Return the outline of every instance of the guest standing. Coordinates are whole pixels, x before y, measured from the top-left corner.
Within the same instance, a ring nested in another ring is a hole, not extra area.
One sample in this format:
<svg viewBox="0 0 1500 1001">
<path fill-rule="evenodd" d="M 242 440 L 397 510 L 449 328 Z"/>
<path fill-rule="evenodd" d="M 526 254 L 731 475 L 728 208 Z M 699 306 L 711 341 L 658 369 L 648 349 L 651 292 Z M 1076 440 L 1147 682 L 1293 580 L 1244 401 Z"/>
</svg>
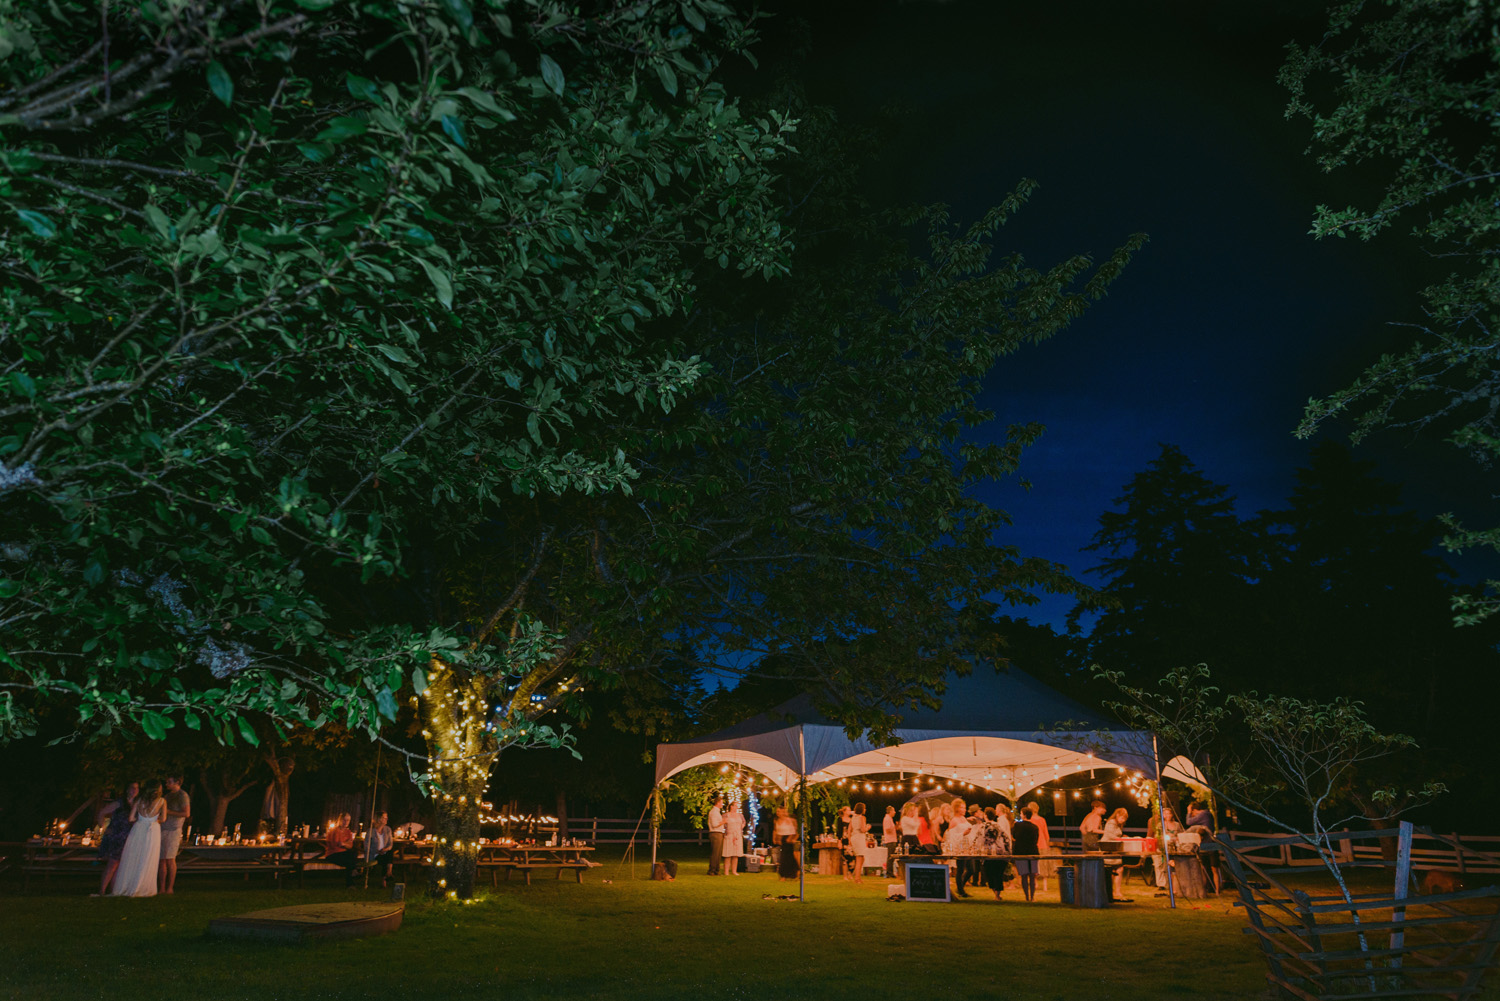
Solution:
<svg viewBox="0 0 1500 1001">
<path fill-rule="evenodd" d="M 931 812 L 929 818 L 932 829 L 932 833 L 935 841 L 940 844 L 946 831 L 951 818 L 951 807 L 945 803 L 937 805 Z"/>
<path fill-rule="evenodd" d="M 861 802 L 854 804 L 850 820 L 845 860 L 852 874 L 853 882 L 863 883 L 864 854 L 869 846 L 869 825 L 866 815 L 867 805 Z"/>
<path fill-rule="evenodd" d="M 1105 803 L 1101 800 L 1093 800 L 1090 812 L 1080 823 L 1080 833 L 1083 851 L 1096 851 L 1103 832 L 1103 819 L 1107 808 Z"/>
<path fill-rule="evenodd" d="M 909 854 L 916 852 L 920 846 L 919 833 L 921 823 L 915 804 L 908 802 L 902 807 L 899 825 L 903 852 Z"/>
<path fill-rule="evenodd" d="M 1216 818 L 1203 802 L 1195 800 L 1190 803 L 1186 823 L 1187 827 L 1201 826 L 1205 828 L 1212 835 L 1216 830 Z"/>
<path fill-rule="evenodd" d="M 1043 816 L 1038 801 L 1033 801 L 1028 805 L 1031 811 L 1029 818 L 1038 829 L 1037 853 L 1044 856 L 1052 854 L 1049 825 Z M 1048 879 L 1056 869 L 1057 863 L 1048 859 L 1039 860 L 1037 875 L 1043 891 L 1048 891 Z"/>
<path fill-rule="evenodd" d="M 169 775 L 164 779 L 165 816 L 161 823 L 160 848 L 160 861 L 158 879 L 158 892 L 173 895 L 177 870 L 177 859 L 184 831 L 184 826 L 191 814 L 191 803 L 189 795 L 182 788 L 180 775 Z"/>
<path fill-rule="evenodd" d="M 130 812 L 139 794 L 139 782 L 128 782 L 121 797 L 106 802 L 96 817 L 96 823 L 108 823 L 99 843 L 99 857 L 104 866 L 98 896 L 107 895 L 118 867 L 123 850 L 131 829 Z"/>
<path fill-rule="evenodd" d="M 1201 828 L 1200 835 L 1205 841 L 1213 838 L 1216 831 L 1216 818 L 1204 802 L 1195 800 L 1190 803 L 1186 824 L 1188 829 Z M 1221 877 L 1216 854 L 1208 857 L 1214 861 L 1204 861 L 1205 866 L 1211 874 L 1216 894 L 1220 889 Z"/>
<path fill-rule="evenodd" d="M 786 807 L 777 807 L 773 834 L 775 842 L 779 846 L 778 877 L 784 881 L 797 878 L 800 868 L 797 840 L 798 831 L 796 819 L 792 818 Z"/>
<path fill-rule="evenodd" d="M 723 811 L 724 796 L 716 793 L 713 797 L 707 820 L 707 830 L 709 839 L 710 855 L 708 875 L 722 875 L 725 822 Z"/>
<path fill-rule="evenodd" d="M 745 854 L 744 847 L 744 834 L 745 820 L 738 801 L 730 804 L 724 817 L 725 829 L 722 846 L 725 873 L 732 875 L 738 874 L 741 857 Z"/>
<path fill-rule="evenodd" d="M 945 854 L 960 855 L 965 854 L 965 838 L 971 825 L 960 809 L 954 809 L 953 816 L 944 835 L 943 850 Z M 969 881 L 971 874 L 970 859 L 956 858 L 954 869 L 957 896 L 968 897 L 965 886 Z"/>
<path fill-rule="evenodd" d="M 1163 845 L 1183 831 L 1183 825 L 1178 821 L 1171 807 L 1164 807 L 1162 815 L 1164 822 L 1159 822 L 1157 816 L 1153 815 L 1148 823 L 1148 836 L 1158 839 L 1157 849 L 1152 858 L 1156 886 L 1163 889 L 1167 888 L 1167 862 L 1163 852 Z"/>
<path fill-rule="evenodd" d="M 1040 829 L 1033 819 L 1035 815 L 1035 804 L 1030 804 L 1023 808 L 1021 818 L 1012 826 L 1014 865 L 1019 877 L 1024 898 L 1030 903 L 1035 897 L 1038 862 L 1037 858 L 1024 858 L 1019 856 L 1034 856 L 1039 854 Z"/>
<path fill-rule="evenodd" d="M 892 805 L 887 805 L 882 823 L 882 835 L 881 844 L 893 851 L 899 837 L 899 833 L 896 818 L 896 808 Z"/>
<path fill-rule="evenodd" d="M 151 782 L 137 799 L 130 812 L 129 817 L 132 825 L 124 846 L 111 889 L 111 895 L 143 897 L 156 895 L 160 867 L 161 821 L 167 810 L 160 783 Z"/>
<path fill-rule="evenodd" d="M 925 848 L 936 844 L 936 839 L 934 833 L 934 819 L 933 810 L 928 804 L 922 804 L 918 809 L 919 826 L 917 834 L 919 845 Z"/>
<path fill-rule="evenodd" d="M 1002 806 L 992 811 L 987 809 L 983 823 L 975 825 L 976 829 L 971 831 L 969 842 L 971 849 L 980 855 L 1012 855 L 1013 847 L 1009 823 L 1002 823 Z M 986 858 L 983 863 L 983 872 L 985 883 L 992 891 L 997 900 L 1002 899 L 1002 892 L 1011 868 L 1004 858 Z"/>
</svg>

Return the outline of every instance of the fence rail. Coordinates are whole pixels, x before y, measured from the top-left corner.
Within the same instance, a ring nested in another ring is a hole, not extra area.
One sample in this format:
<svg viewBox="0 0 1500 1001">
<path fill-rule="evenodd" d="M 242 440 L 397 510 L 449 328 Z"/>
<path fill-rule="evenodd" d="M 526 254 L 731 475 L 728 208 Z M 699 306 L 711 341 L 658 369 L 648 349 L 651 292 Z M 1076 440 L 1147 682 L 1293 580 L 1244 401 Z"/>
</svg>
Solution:
<svg viewBox="0 0 1500 1001">
<path fill-rule="evenodd" d="M 1415 829 L 1409 858 L 1413 871 L 1446 872 L 1460 874 L 1500 874 L 1500 835 L 1477 835 L 1441 834 Z M 1278 833 L 1231 830 L 1223 832 L 1222 836 L 1235 841 L 1241 856 L 1258 865 L 1291 869 L 1322 865 L 1314 847 Z M 1394 838 L 1388 838 L 1385 843 L 1367 843 L 1370 833 L 1345 829 L 1331 835 L 1340 865 L 1371 866 L 1388 864 L 1394 853 Z"/>
<path fill-rule="evenodd" d="M 1433 871 L 1463 874 L 1500 874 L 1500 835 L 1425 834 L 1419 831 L 1414 836 L 1410 861 L 1413 871 Z M 1294 868 L 1322 865 L 1314 849 L 1308 845 L 1290 842 L 1280 833 L 1228 829 L 1220 835 L 1238 843 L 1242 855 L 1258 865 Z M 568 835 L 600 844 L 628 844 L 634 833 L 639 844 L 650 842 L 649 819 L 631 818 L 577 817 L 567 818 Z M 1344 830 L 1334 834 L 1340 864 L 1377 865 L 1388 862 L 1391 853 L 1380 844 L 1360 843 L 1363 832 Z M 660 843 L 707 845 L 706 832 L 702 828 L 662 827 L 660 833 Z M 1050 824 L 1051 842 L 1061 848 L 1080 844 L 1077 825 Z M 557 824 L 535 823 L 526 829 L 546 835 L 556 834 Z M 1133 838 L 1146 836 L 1145 827 L 1127 827 L 1124 832 Z M 1269 843 L 1256 846 L 1261 840 Z"/>
<path fill-rule="evenodd" d="M 650 844 L 650 819 L 630 818 L 570 817 L 566 822 L 569 837 L 584 839 L 596 844 L 628 844 L 634 836 L 638 844 Z M 706 830 L 672 827 L 664 825 L 660 830 L 660 844 L 707 844 Z M 531 824 L 516 825 L 530 833 L 550 836 L 557 832 L 559 825 L 551 822 L 538 822 Z"/>
<path fill-rule="evenodd" d="M 1474 850 L 1473 843 L 1500 842 L 1500 838 L 1446 836 L 1404 824 L 1386 831 L 1336 832 L 1341 864 L 1384 869 L 1393 876 L 1391 893 L 1317 894 L 1278 878 L 1315 862 L 1303 835 L 1277 835 L 1255 832 L 1229 832 L 1218 840 L 1250 925 L 1244 930 L 1255 937 L 1267 964 L 1267 979 L 1275 994 L 1307 1001 L 1434 996 L 1469 1001 L 1481 992 L 1483 975 L 1494 968 L 1500 941 L 1500 886 L 1485 886 L 1447 892 L 1411 893 L 1412 869 L 1424 867 L 1455 872 L 1500 872 L 1500 855 Z M 1394 854 L 1385 850 L 1394 841 Z"/>
</svg>

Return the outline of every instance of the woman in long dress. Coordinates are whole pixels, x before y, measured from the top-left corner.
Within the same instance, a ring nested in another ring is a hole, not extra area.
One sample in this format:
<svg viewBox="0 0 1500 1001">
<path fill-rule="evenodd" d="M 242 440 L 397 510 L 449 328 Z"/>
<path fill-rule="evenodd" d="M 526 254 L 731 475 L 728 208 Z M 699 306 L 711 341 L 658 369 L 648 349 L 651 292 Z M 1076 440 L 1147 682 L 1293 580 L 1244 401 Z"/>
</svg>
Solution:
<svg viewBox="0 0 1500 1001">
<path fill-rule="evenodd" d="M 136 801 L 130 812 L 132 826 L 124 846 L 110 895 L 142 897 L 156 895 L 160 856 L 161 834 L 160 823 L 165 815 L 166 806 L 160 782 L 152 782 Z"/>
<path fill-rule="evenodd" d="M 846 871 L 843 879 L 859 883 L 863 883 L 863 856 L 868 845 L 868 823 L 865 815 L 867 806 L 863 803 L 857 803 L 852 807 L 844 807 L 842 812 L 843 831 L 842 835 L 843 849 Z"/>
<path fill-rule="evenodd" d="M 744 835 L 745 820 L 738 802 L 733 802 L 724 818 L 726 826 L 722 852 L 726 873 L 732 875 L 737 874 L 739 869 L 739 859 L 745 854 L 743 833 Z"/>
<path fill-rule="evenodd" d="M 1047 822 L 1042 815 L 1039 801 L 1033 800 L 1028 805 L 1034 811 L 1030 819 L 1038 827 L 1038 855 L 1051 855 L 1050 830 Z M 1058 862 L 1042 859 L 1037 866 L 1037 874 L 1042 891 L 1047 892 L 1049 888 L 1049 877 L 1055 872 Z"/>
</svg>

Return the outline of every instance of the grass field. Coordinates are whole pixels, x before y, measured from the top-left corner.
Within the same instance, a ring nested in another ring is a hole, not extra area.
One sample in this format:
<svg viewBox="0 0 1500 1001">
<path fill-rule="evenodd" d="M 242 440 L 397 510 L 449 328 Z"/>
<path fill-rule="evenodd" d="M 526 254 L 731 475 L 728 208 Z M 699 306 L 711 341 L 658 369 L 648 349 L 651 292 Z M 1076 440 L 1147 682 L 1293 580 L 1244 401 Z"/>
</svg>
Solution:
<svg viewBox="0 0 1500 1001">
<path fill-rule="evenodd" d="M 882 878 L 856 886 L 833 877 L 809 877 L 806 904 L 762 898 L 796 890 L 770 873 L 708 878 L 702 860 L 686 861 L 676 883 L 651 883 L 644 863 L 631 870 L 607 859 L 578 885 L 570 879 L 487 888 L 476 905 L 430 903 L 414 893 L 400 931 L 381 938 L 298 946 L 227 943 L 204 935 L 210 918 L 261 908 L 338 899 L 382 899 L 380 890 L 344 892 L 336 879 L 278 891 L 219 877 L 186 878 L 174 898 L 90 899 L 83 881 L 59 880 L 23 896 L 14 885 L 0 889 L 0 998 L 30 1001 L 173 999 L 216 1001 L 295 999 L 654 999 L 828 999 L 938 997 L 1056 999 L 1264 998 L 1263 965 L 1230 899 L 1181 902 L 1174 912 L 1138 882 L 1128 887 L 1133 903 L 1095 912 L 1063 907 L 1053 893 L 1028 905 L 1013 892 L 1000 904 L 985 894 L 952 904 L 889 903 Z"/>
</svg>

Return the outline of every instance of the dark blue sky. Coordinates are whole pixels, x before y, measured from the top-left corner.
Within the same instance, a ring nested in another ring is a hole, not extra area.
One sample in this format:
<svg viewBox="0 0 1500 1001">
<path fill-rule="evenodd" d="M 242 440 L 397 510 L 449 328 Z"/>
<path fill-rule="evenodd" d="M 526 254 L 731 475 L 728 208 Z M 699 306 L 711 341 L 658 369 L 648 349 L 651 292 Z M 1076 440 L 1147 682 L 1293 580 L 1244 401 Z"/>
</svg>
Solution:
<svg viewBox="0 0 1500 1001">
<path fill-rule="evenodd" d="M 1166 442 L 1178 445 L 1212 478 L 1229 486 L 1244 514 L 1283 504 L 1309 445 L 1291 437 L 1306 399 L 1346 385 L 1369 360 L 1405 341 L 1386 322 L 1415 316 L 1424 263 L 1416 247 L 1396 233 L 1374 244 L 1314 240 L 1307 234 L 1315 204 L 1358 200 L 1357 175 L 1324 175 L 1305 153 L 1308 122 L 1283 118 L 1287 94 L 1275 81 L 1286 41 L 1316 38 L 1323 20 L 1304 16 L 1315 4 L 1207 4 L 1082 2 L 1043 5 L 972 1 L 786 5 L 812 20 L 813 52 L 805 73 L 811 97 L 855 121 L 893 103 L 909 111 L 872 177 L 882 199 L 949 203 L 959 219 L 974 219 L 1025 176 L 1039 180 L 1042 189 L 1002 235 L 1000 250 L 1019 250 L 1040 267 L 1082 250 L 1102 258 L 1130 233 L 1145 230 L 1152 239 L 1104 300 L 1066 333 L 1002 362 L 986 386 L 986 404 L 1005 422 L 1039 420 L 1049 428 L 1022 466 L 1034 489 L 1002 484 L 987 499 L 1011 511 L 1022 550 L 1085 570 L 1094 560 L 1078 550 L 1094 533 L 1099 515 Z M 1487 517 L 1468 462 L 1440 443 L 1390 436 L 1359 449 L 1389 478 L 1406 484 L 1405 500 L 1423 513 Z M 1028 613 L 1033 620 L 1060 623 L 1070 603 L 1051 599 Z"/>
</svg>

